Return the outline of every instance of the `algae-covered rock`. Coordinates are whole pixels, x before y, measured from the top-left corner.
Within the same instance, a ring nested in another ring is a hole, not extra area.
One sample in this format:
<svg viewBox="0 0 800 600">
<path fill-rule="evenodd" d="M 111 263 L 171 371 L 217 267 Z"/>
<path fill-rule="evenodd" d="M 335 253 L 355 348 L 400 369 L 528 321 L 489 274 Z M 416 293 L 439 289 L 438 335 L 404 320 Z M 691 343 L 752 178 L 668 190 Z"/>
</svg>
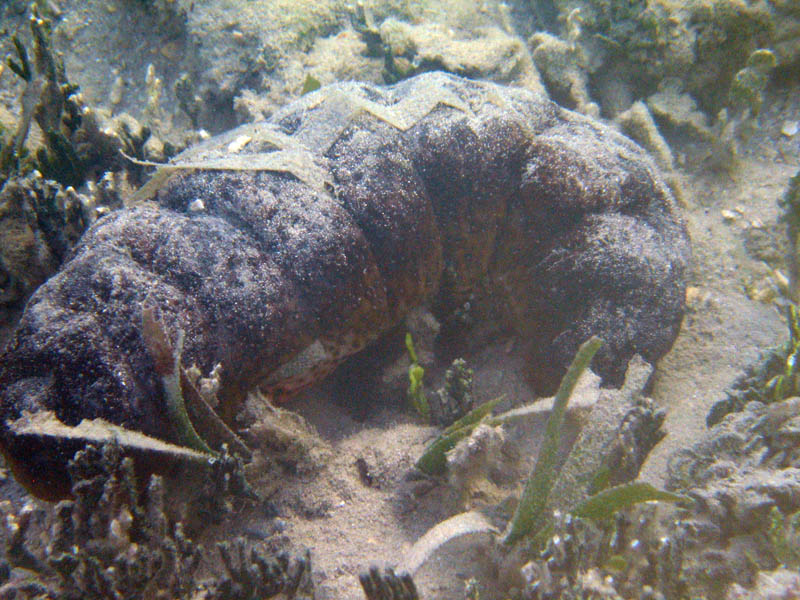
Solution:
<svg viewBox="0 0 800 600">
<path fill-rule="evenodd" d="M 350 33 L 362 26 L 365 14 L 378 25 L 388 17 L 411 22 L 427 21 L 465 30 L 496 25 L 494 15 L 471 3 L 433 2 L 426 0 L 368 0 L 361 2 L 339 0 L 206 0 L 200 5 L 190 0 L 165 0 L 142 2 L 119 0 L 66 1 L 62 18 L 54 25 L 54 39 L 57 49 L 65 51 L 66 68 L 83 90 L 88 104 L 95 106 L 111 100 L 116 111 L 130 113 L 150 126 L 159 138 L 172 141 L 189 126 L 218 133 L 238 125 L 244 111 L 233 106 L 242 94 L 270 95 L 270 110 L 289 101 L 298 91 L 294 75 L 317 40 Z M 161 128 L 146 118 L 145 106 L 148 93 L 147 72 L 150 64 L 162 87 L 160 100 L 163 110 Z M 181 111 L 181 97 L 196 98 L 190 115 Z M 495 43 L 490 40 L 481 47 L 488 51 Z M 472 49 L 473 60 L 486 61 Z M 524 44 L 515 38 L 513 42 L 524 49 Z M 380 75 L 381 64 L 373 72 Z"/>
<path fill-rule="evenodd" d="M 531 62 L 531 58 L 522 40 L 505 32 L 497 27 L 487 27 L 468 32 L 458 33 L 442 24 L 428 23 L 413 25 L 389 18 L 383 22 L 378 31 L 385 48 L 387 71 L 387 79 L 393 81 L 431 70 L 441 70 L 468 77 L 481 77 L 504 83 L 515 83 L 536 91 L 543 90 L 536 71 Z"/>
<path fill-rule="evenodd" d="M 531 39 L 531 44 L 533 48 L 533 60 L 547 83 L 551 95 L 562 103 L 590 116 L 599 117 L 599 108 L 591 99 L 588 87 L 588 75 L 586 71 L 585 57 L 577 46 L 563 41 L 555 36 L 545 33 L 537 33 Z"/>
<path fill-rule="evenodd" d="M 620 85 L 634 87 L 634 97 L 643 97 L 654 92 L 659 81 L 674 76 L 684 81 L 686 90 L 708 114 L 715 114 L 728 103 L 730 90 L 739 72 L 747 66 L 748 57 L 759 48 L 772 48 L 778 67 L 795 68 L 799 57 L 796 34 L 800 26 L 800 16 L 795 6 L 788 2 L 746 2 L 742 0 L 699 0 L 691 2 L 679 2 L 670 0 L 623 2 L 612 0 L 557 0 L 555 4 L 565 25 L 561 35 L 564 40 L 572 39 L 568 18 L 579 10 L 581 35 L 574 40 L 581 51 L 598 62 L 585 72 L 594 79 L 602 80 L 605 73 L 617 73 Z"/>
<path fill-rule="evenodd" d="M 700 110 L 696 102 L 689 94 L 684 91 L 683 85 L 678 78 L 668 78 L 659 83 L 658 90 L 647 98 L 647 105 L 653 115 L 677 130 L 688 133 L 701 139 L 710 139 L 712 135 L 707 115 Z"/>
<path fill-rule="evenodd" d="M 800 510 L 800 436 L 797 429 L 800 416 L 800 399 L 795 397 L 768 405 L 753 401 L 740 412 L 729 414 L 691 447 L 677 452 L 670 458 L 668 486 L 691 496 L 695 501 L 694 509 L 681 515 L 684 542 L 687 551 L 684 560 L 684 574 L 694 587 L 719 595 L 734 582 L 746 587 L 752 587 L 758 570 L 772 570 L 778 565 L 777 539 L 770 538 L 777 514 L 788 518 Z"/>
<path fill-rule="evenodd" d="M 653 154 L 659 165 L 662 169 L 671 170 L 674 166 L 672 151 L 660 133 L 646 105 L 642 101 L 637 101 L 627 110 L 617 116 L 615 120 L 619 125 L 623 132 L 639 143 Z"/>
<path fill-rule="evenodd" d="M 766 49 L 758 49 L 749 56 L 745 67 L 737 72 L 734 78 L 729 91 L 729 98 L 731 105 L 742 110 L 748 110 L 751 115 L 755 116 L 759 114 L 763 100 L 762 94 L 766 87 L 769 75 L 778 63 L 773 52 Z"/>
</svg>

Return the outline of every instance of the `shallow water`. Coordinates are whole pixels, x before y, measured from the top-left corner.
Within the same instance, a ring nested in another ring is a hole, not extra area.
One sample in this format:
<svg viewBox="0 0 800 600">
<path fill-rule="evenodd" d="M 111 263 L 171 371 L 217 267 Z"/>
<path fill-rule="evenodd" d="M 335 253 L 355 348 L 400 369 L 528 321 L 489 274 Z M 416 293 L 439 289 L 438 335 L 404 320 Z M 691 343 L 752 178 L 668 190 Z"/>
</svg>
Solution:
<svg viewBox="0 0 800 600">
<path fill-rule="evenodd" d="M 89 222 L 113 219 L 154 192 L 135 194 L 161 163 L 213 135 L 272 117 L 277 124 L 263 139 L 247 128 L 205 146 L 248 158 L 232 172 L 246 172 L 266 155 L 268 175 L 240 185 L 272 185 L 239 224 L 288 217 L 261 242 L 275 252 L 275 265 L 265 269 L 251 250 L 237 254 L 226 229 L 193 230 L 223 203 L 201 193 L 231 193 L 215 176 L 194 187 L 175 182 L 209 168 L 209 157 L 195 148 L 156 178 L 187 218 L 151 244 L 137 228 L 115 247 L 140 249 L 167 280 L 136 287 L 126 272 L 68 303 L 70 311 L 125 295 L 159 304 L 166 338 L 134 343 L 141 307 L 101 336 L 131 369 L 121 380 L 146 390 L 144 408 L 119 425 L 149 433 L 166 422 L 168 441 L 194 447 L 187 432 L 175 434 L 175 398 L 185 397 L 193 427 L 218 442 L 238 434 L 254 453 L 244 472 L 259 500 L 241 498 L 190 461 L 167 473 L 162 507 L 158 487 L 140 493 L 151 514 L 137 514 L 130 494 L 101 475 L 60 524 L 53 505 L 31 499 L 8 472 L 3 487 L 6 541 L 22 523 L 34 561 L 9 546 L 7 589 L 19 589 L 30 568 L 54 597 L 109 597 L 111 587 L 131 597 L 237 597 L 222 580 L 246 581 L 237 558 L 224 568 L 213 545 L 240 536 L 266 558 L 285 551 L 300 557 L 309 549 L 316 598 L 363 598 L 358 576 L 371 565 L 400 566 L 426 531 L 463 510 L 481 510 L 499 533 L 506 524 L 541 443 L 544 417 L 467 439 L 443 478 L 415 477 L 414 464 L 438 431 L 409 406 L 405 331 L 411 330 L 430 398 L 454 357 L 463 356 L 474 371 L 474 403 L 506 394 L 495 414 L 551 393 L 579 340 L 565 336 L 551 350 L 553 319 L 535 319 L 558 294 L 545 289 L 527 301 L 545 267 L 531 267 L 532 283 L 520 286 L 522 256 L 541 251 L 539 237 L 503 259 L 503 243 L 479 245 L 476 238 L 524 239 L 567 228 L 572 209 L 534 212 L 516 238 L 512 207 L 524 197 L 524 170 L 510 168 L 497 181 L 515 191 L 482 214 L 471 202 L 513 158 L 511 139 L 535 135 L 537 118 L 475 151 L 483 158 L 463 173 L 455 159 L 438 178 L 408 170 L 389 145 L 366 143 L 388 133 L 417 169 L 426 147 L 412 131 L 448 111 L 473 124 L 440 151 L 445 155 L 470 152 L 481 114 L 520 114 L 514 92 L 488 92 L 479 102 L 459 91 L 438 92 L 428 104 L 395 98 L 387 109 L 373 90 L 356 103 L 341 94 L 328 99 L 313 88 L 344 81 L 389 85 L 435 70 L 528 91 L 631 137 L 649 153 L 657 188 L 663 179 L 692 240 L 692 259 L 684 277 L 686 307 L 679 333 L 644 391 L 665 414 L 665 438 L 643 454 L 639 479 L 664 488 L 672 455 L 707 436 L 706 414 L 759 352 L 787 339 L 783 316 L 791 280 L 781 198 L 798 167 L 800 17 L 789 3 L 576 2 L 324 1 L 53 0 L 37 3 L 41 25 L 63 60 L 65 79 L 81 89 L 65 106 L 82 108 L 82 118 L 58 116 L 63 97 L 41 95 L 48 71 L 35 61 L 27 3 L 11 1 L 0 7 L 3 50 L 21 67 L 24 61 L 11 41 L 18 34 L 32 67 L 30 83 L 5 66 L 0 74 L 0 125 L 4 147 L 23 136 L 28 157 L 2 166 L 3 178 L 34 169 L 76 190 L 62 196 L 36 178 L 0 192 L 0 294 L 7 355 L 26 358 L 1 369 L 4 417 L 54 397 L 61 421 L 100 416 L 113 422 L 131 395 L 111 392 L 98 402 L 53 389 L 48 369 L 82 346 L 64 344 L 15 392 L 10 383 L 51 340 L 68 330 L 55 324 L 22 354 L 13 332 L 29 297 L 57 271 Z M 654 516 L 639 508 L 649 525 L 625 530 L 647 550 L 611 549 L 626 560 L 624 569 L 588 549 L 580 560 L 552 559 L 547 568 L 588 589 L 611 573 L 621 596 L 636 597 L 649 584 L 669 598 L 696 595 L 719 598 L 797 589 L 796 576 L 776 567 L 796 567 L 797 547 L 785 525 L 791 553 L 778 548 L 775 509 L 788 516 L 800 509 L 791 426 L 778 425 L 767 445 L 786 438 L 783 459 L 764 462 L 744 452 L 712 455 L 721 468 L 697 479 L 691 493 L 706 501 L 677 513 L 665 502 Z M 433 551 L 415 578 L 421 598 L 554 597 L 536 553 L 517 555 L 503 547 L 488 562 L 482 555 L 500 534 L 485 530 L 454 538 Z M 402 189 L 402 200 L 358 213 L 372 245 L 367 246 L 363 286 L 344 287 L 353 255 L 345 246 L 339 206 Z M 596 151 L 585 136 L 571 146 L 578 159 L 553 172 L 555 184 L 534 196 L 557 207 L 569 189 L 596 189 L 576 165 Z M 560 453 L 564 461 L 573 439 L 601 431 L 584 406 L 608 396 L 593 388 L 574 399 Z M 176 520 L 207 549 L 195 566 L 186 547 L 169 578 L 158 567 L 171 550 Z M 248 593 L 269 597 L 294 584 L 302 569 L 277 563 L 280 576 L 253 576 Z M 415 201 L 416 177 L 434 180 L 444 202 L 421 220 L 402 203 Z M 10 453 L 35 466 L 33 478 L 50 481 L 37 464 L 56 443 L 37 439 Z M 571 288 L 563 309 L 594 297 L 593 275 L 554 282 Z M 633 457 L 645 426 L 639 410 L 616 440 Z M 595 163 L 614 171 L 602 193 L 622 188 L 621 204 L 638 193 L 605 158 Z M 332 370 L 347 354 L 368 343 L 369 347 L 322 383 L 290 399 L 288 393 Z M 670 261 L 633 240 L 627 251 L 655 272 Z M 186 296 L 176 290 L 193 289 L 214 311 L 192 304 L 194 320 L 175 315 Z M 60 541 L 67 521 L 79 530 L 69 545 L 48 548 L 35 540 L 43 532 Z M 54 558 L 74 553 L 80 566 L 63 580 L 54 575 Z M 57 152 L 41 129 L 54 122 L 75 155 Z M 557 531 L 600 545 L 597 531 L 556 522 Z M 338 129 L 326 136 L 312 117 L 324 101 Z M 369 151 L 331 172 L 329 163 L 364 140 Z M 39 109 L 25 137 L 20 132 L 23 106 L 57 108 L 50 118 Z M 321 203 L 301 204 L 302 185 L 334 199 L 316 219 Z M 705 538 L 679 537 L 674 521 L 707 525 Z M 115 569 L 94 580 L 84 559 L 93 553 Z M 259 378 L 281 409 L 243 393 Z M 293 321 L 312 303 L 303 278 L 320 282 L 309 322 Z M 614 305 L 625 316 L 607 328 L 621 335 L 641 322 Z M 59 276 L 46 290 L 92 276 L 89 268 Z M 660 550 L 654 541 L 666 536 L 686 544 L 684 554 Z M 212 407 L 198 410 L 187 395 L 189 378 Z M 369 185 L 347 187 L 357 169 L 378 173 Z M 261 297 L 226 292 L 257 283 L 273 291 Z M 81 358 L 72 368 L 92 377 L 106 367 Z M 91 454 L 88 460 L 123 479 L 124 468 Z M 184 247 L 201 257 L 183 264 L 169 258 Z M 741 508 L 740 523 L 719 532 L 719 523 Z M 421 309 L 407 317 L 403 293 L 417 299 Z M 148 452 L 122 439 L 141 467 Z M 283 268 L 303 273 L 290 285 L 279 282 Z M 720 504 L 717 487 L 730 487 L 733 506 Z M 755 508 L 744 499 L 760 484 L 763 496 Z M 447 241 L 438 258 L 431 231 Z M 38 148 L 48 148 L 50 159 L 32 162 Z M 241 344 L 234 365 L 226 348 Z M 623 143 L 614 160 L 631 158 Z M 221 432 L 218 413 L 234 433 Z M 97 475 L 86 466 L 76 480 Z M 229 261 L 204 272 L 221 255 Z M 282 367 L 266 369 L 264 355 Z M 242 563 L 257 573 L 257 558 Z M 169 450 L 154 462 L 175 460 Z M 297 100 L 305 112 L 284 108 Z M 391 235 L 403 243 L 380 246 Z"/>
</svg>

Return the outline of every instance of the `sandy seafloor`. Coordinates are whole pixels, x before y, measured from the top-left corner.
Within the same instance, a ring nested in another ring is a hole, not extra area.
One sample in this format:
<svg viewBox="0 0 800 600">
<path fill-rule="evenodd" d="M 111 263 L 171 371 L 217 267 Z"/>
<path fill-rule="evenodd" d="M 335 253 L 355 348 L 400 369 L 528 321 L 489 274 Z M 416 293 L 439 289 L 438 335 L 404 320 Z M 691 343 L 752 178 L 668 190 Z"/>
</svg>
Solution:
<svg viewBox="0 0 800 600">
<path fill-rule="evenodd" d="M 767 261 L 786 247 L 778 201 L 800 164 L 800 134 L 786 135 L 784 124 L 800 120 L 800 85 L 786 77 L 769 84 L 755 134 L 742 144 L 734 166 L 716 171 L 698 157 L 696 142 L 674 133 L 667 138 L 677 159 L 673 177 L 680 184 L 682 208 L 694 246 L 686 317 L 673 350 L 658 364 L 651 395 L 667 412 L 665 439 L 655 448 L 643 468 L 642 478 L 662 485 L 669 453 L 688 445 L 704 431 L 707 411 L 759 351 L 784 339 L 786 327 L 769 293 L 759 298 L 755 290 L 770 286 L 772 268 L 786 269 L 780 261 Z M 381 81 L 382 60 L 362 56 L 337 62 L 330 57 L 362 47 L 343 15 L 350 10 L 345 3 L 218 0 L 192 3 L 185 25 L 166 32 L 135 12 L 146 3 L 133 0 L 59 2 L 54 39 L 64 55 L 69 79 L 80 85 L 88 104 L 106 107 L 114 113 L 129 111 L 165 138 L 179 139 L 181 130 L 192 126 L 176 107 L 172 84 L 182 71 L 203 72 L 206 86 L 218 85 L 216 98 L 238 97 L 237 110 L 228 110 L 218 122 L 200 123 L 215 132 L 254 117 L 260 105 L 265 112 L 297 95 L 308 72 L 323 82 L 352 77 Z M 443 484 L 412 492 L 402 480 L 435 430 L 419 424 L 398 395 L 376 399 L 357 412 L 347 408 L 346 390 L 331 384 L 290 402 L 287 407 L 303 416 L 319 433 L 308 471 L 281 482 L 253 479 L 256 487 L 270 496 L 279 516 L 267 518 L 257 510 L 248 510 L 208 537 L 242 533 L 276 546 L 310 547 L 320 598 L 361 598 L 356 575 L 371 564 L 394 564 L 429 527 L 460 509 L 460 498 Z M 537 20 L 521 2 L 499 11 L 494 3 L 397 2 L 392 5 L 407 22 L 440 23 L 464 33 L 492 23 L 511 29 L 521 42 L 536 29 Z M 476 371 L 478 397 L 489 398 L 505 390 L 520 402 L 531 400 L 518 359 L 507 353 L 507 340 L 500 340 L 484 349 L 467 352 L 465 358 Z M 144 110 L 145 70 L 151 63 L 164 84 L 158 112 Z M 0 102 L 9 116 L 16 114 L 19 85 L 7 68 L 0 78 Z M 5 10 L 3 49 L 9 49 L 8 33 L 24 30 L 24 10 L 12 11 L 13 2 Z M 360 458 L 370 467 L 372 483 L 367 486 L 355 465 Z M 258 73 L 271 59 L 280 65 L 266 77 Z M 125 90 L 119 98 L 110 93 L 119 77 Z M 183 7 L 190 3 L 174 1 L 161 4 Z M 304 25 L 306 16 L 316 24 Z"/>
</svg>

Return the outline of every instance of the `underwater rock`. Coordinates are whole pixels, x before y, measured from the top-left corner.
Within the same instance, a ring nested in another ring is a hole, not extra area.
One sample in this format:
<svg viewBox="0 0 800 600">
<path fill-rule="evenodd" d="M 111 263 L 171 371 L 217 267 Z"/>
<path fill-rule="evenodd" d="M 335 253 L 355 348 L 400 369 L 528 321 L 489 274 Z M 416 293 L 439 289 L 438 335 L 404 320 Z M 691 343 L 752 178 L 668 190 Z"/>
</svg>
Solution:
<svg viewBox="0 0 800 600">
<path fill-rule="evenodd" d="M 621 127 L 622 131 L 651 152 L 662 169 L 670 170 L 674 168 L 673 154 L 669 146 L 659 131 L 647 106 L 642 101 L 636 101 L 627 110 L 616 116 L 615 122 Z"/>
<path fill-rule="evenodd" d="M 245 126 L 196 146 L 165 167 L 138 193 L 130 208 L 113 212 L 91 227 L 64 268 L 34 294 L 11 341 L 0 358 L 0 410 L 3 450 L 18 469 L 31 460 L 24 445 L 17 444 L 6 424 L 25 411 L 53 410 L 64 423 L 75 426 L 82 418 L 99 418 L 170 442 L 185 442 L 185 424 L 175 418 L 181 390 L 168 388 L 143 331 L 145 303 L 157 316 L 179 361 L 208 373 L 221 363 L 218 413 L 230 423 L 249 390 L 259 385 L 276 395 L 293 392 L 324 377 L 344 360 L 398 324 L 412 307 L 432 300 L 440 314 L 456 309 L 479 284 L 494 288 L 500 311 L 529 344 L 532 364 L 543 388 L 558 380 L 581 342 L 596 333 L 606 340 L 593 365 L 608 382 L 619 382 L 634 352 L 653 363 L 670 348 L 682 320 L 689 241 L 671 194 L 645 152 L 622 135 L 588 118 L 568 111 L 531 92 L 431 72 L 387 88 L 355 83 L 334 85 L 306 95 L 262 123 Z M 53 467 L 28 475 L 45 487 L 59 477 L 60 457 L 39 456 Z"/>
<path fill-rule="evenodd" d="M 561 35 L 566 39 L 571 17 L 577 13 L 581 33 L 575 40 L 581 51 L 598 63 L 589 71 L 596 75 L 605 72 L 622 72 L 626 81 L 634 84 L 634 96 L 647 96 L 664 77 L 680 77 L 687 85 L 686 91 L 694 97 L 709 114 L 715 114 L 726 104 L 728 92 L 736 73 L 745 66 L 748 56 L 758 48 L 780 47 L 776 54 L 779 65 L 791 68 L 797 59 L 797 10 L 790 8 L 791 2 L 748 3 L 737 0 L 711 0 L 694 3 L 609 2 L 602 0 L 554 0 L 564 30 Z"/>
<path fill-rule="evenodd" d="M 544 88 L 523 41 L 496 27 L 487 27 L 458 34 L 449 27 L 435 23 L 408 24 L 389 17 L 382 23 L 376 32 L 384 46 L 387 80 L 394 81 L 429 71 L 442 70 L 461 76 L 486 78 L 497 82 L 512 83 L 543 93 Z"/>
<path fill-rule="evenodd" d="M 795 523 L 800 506 L 800 398 L 794 397 L 767 405 L 760 402 L 750 402 L 739 412 L 729 414 L 692 446 L 675 453 L 668 464 L 668 488 L 682 492 L 695 499 L 694 507 L 679 514 L 673 527 L 685 549 L 682 568 L 684 576 L 694 589 L 720 596 L 724 590 L 735 583 L 749 588 L 756 584 L 758 571 L 773 570 L 783 559 L 781 550 L 786 548 L 797 556 L 798 549 L 795 532 L 783 540 L 782 523 Z"/>
<path fill-rule="evenodd" d="M 710 125 L 707 116 L 699 110 L 696 102 L 690 95 L 684 92 L 681 81 L 674 78 L 668 78 L 659 83 L 658 90 L 647 98 L 647 105 L 654 116 L 677 130 L 700 139 L 710 140 L 712 136 Z"/>
<path fill-rule="evenodd" d="M 589 91 L 588 67 L 586 60 L 579 47 L 572 43 L 566 42 L 548 33 L 538 33 L 531 37 L 530 43 L 533 48 L 533 60 L 546 82 L 549 90 L 555 99 L 564 105 L 574 107 L 577 111 L 597 118 L 600 113 L 600 108 L 591 98 Z"/>
<path fill-rule="evenodd" d="M 758 573 L 755 584 L 752 589 L 747 589 L 737 584 L 732 585 L 724 600 L 779 600 L 787 598 L 800 597 L 800 574 L 789 569 L 780 568 L 770 572 L 762 571 Z"/>
</svg>

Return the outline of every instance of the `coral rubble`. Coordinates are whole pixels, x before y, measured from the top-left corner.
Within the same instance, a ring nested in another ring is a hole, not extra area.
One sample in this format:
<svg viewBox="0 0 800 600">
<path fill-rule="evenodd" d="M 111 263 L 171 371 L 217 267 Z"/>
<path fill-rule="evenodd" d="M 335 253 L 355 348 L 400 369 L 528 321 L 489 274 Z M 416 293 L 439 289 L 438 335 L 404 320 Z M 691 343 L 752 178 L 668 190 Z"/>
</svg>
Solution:
<svg viewBox="0 0 800 600">
<path fill-rule="evenodd" d="M 284 555 L 271 558 L 240 538 L 219 543 L 217 548 L 226 572 L 212 577 L 203 566 L 211 557 L 187 536 L 183 522 L 174 520 L 174 499 L 168 497 L 161 477 L 153 476 L 143 491 L 136 481 L 132 459 L 123 457 L 119 444 L 109 443 L 101 447 L 89 446 L 77 453 L 68 466 L 72 483 L 72 499 L 61 501 L 48 512 L 32 503 L 16 510 L 8 500 L 0 504 L 3 515 L 4 560 L 0 569 L 3 579 L 0 595 L 8 597 L 106 600 L 110 598 L 141 598 L 194 600 L 271 598 L 277 596 L 294 599 L 313 598 L 309 555 L 294 559 Z M 219 504 L 228 490 L 217 485 L 213 490 Z"/>
</svg>

